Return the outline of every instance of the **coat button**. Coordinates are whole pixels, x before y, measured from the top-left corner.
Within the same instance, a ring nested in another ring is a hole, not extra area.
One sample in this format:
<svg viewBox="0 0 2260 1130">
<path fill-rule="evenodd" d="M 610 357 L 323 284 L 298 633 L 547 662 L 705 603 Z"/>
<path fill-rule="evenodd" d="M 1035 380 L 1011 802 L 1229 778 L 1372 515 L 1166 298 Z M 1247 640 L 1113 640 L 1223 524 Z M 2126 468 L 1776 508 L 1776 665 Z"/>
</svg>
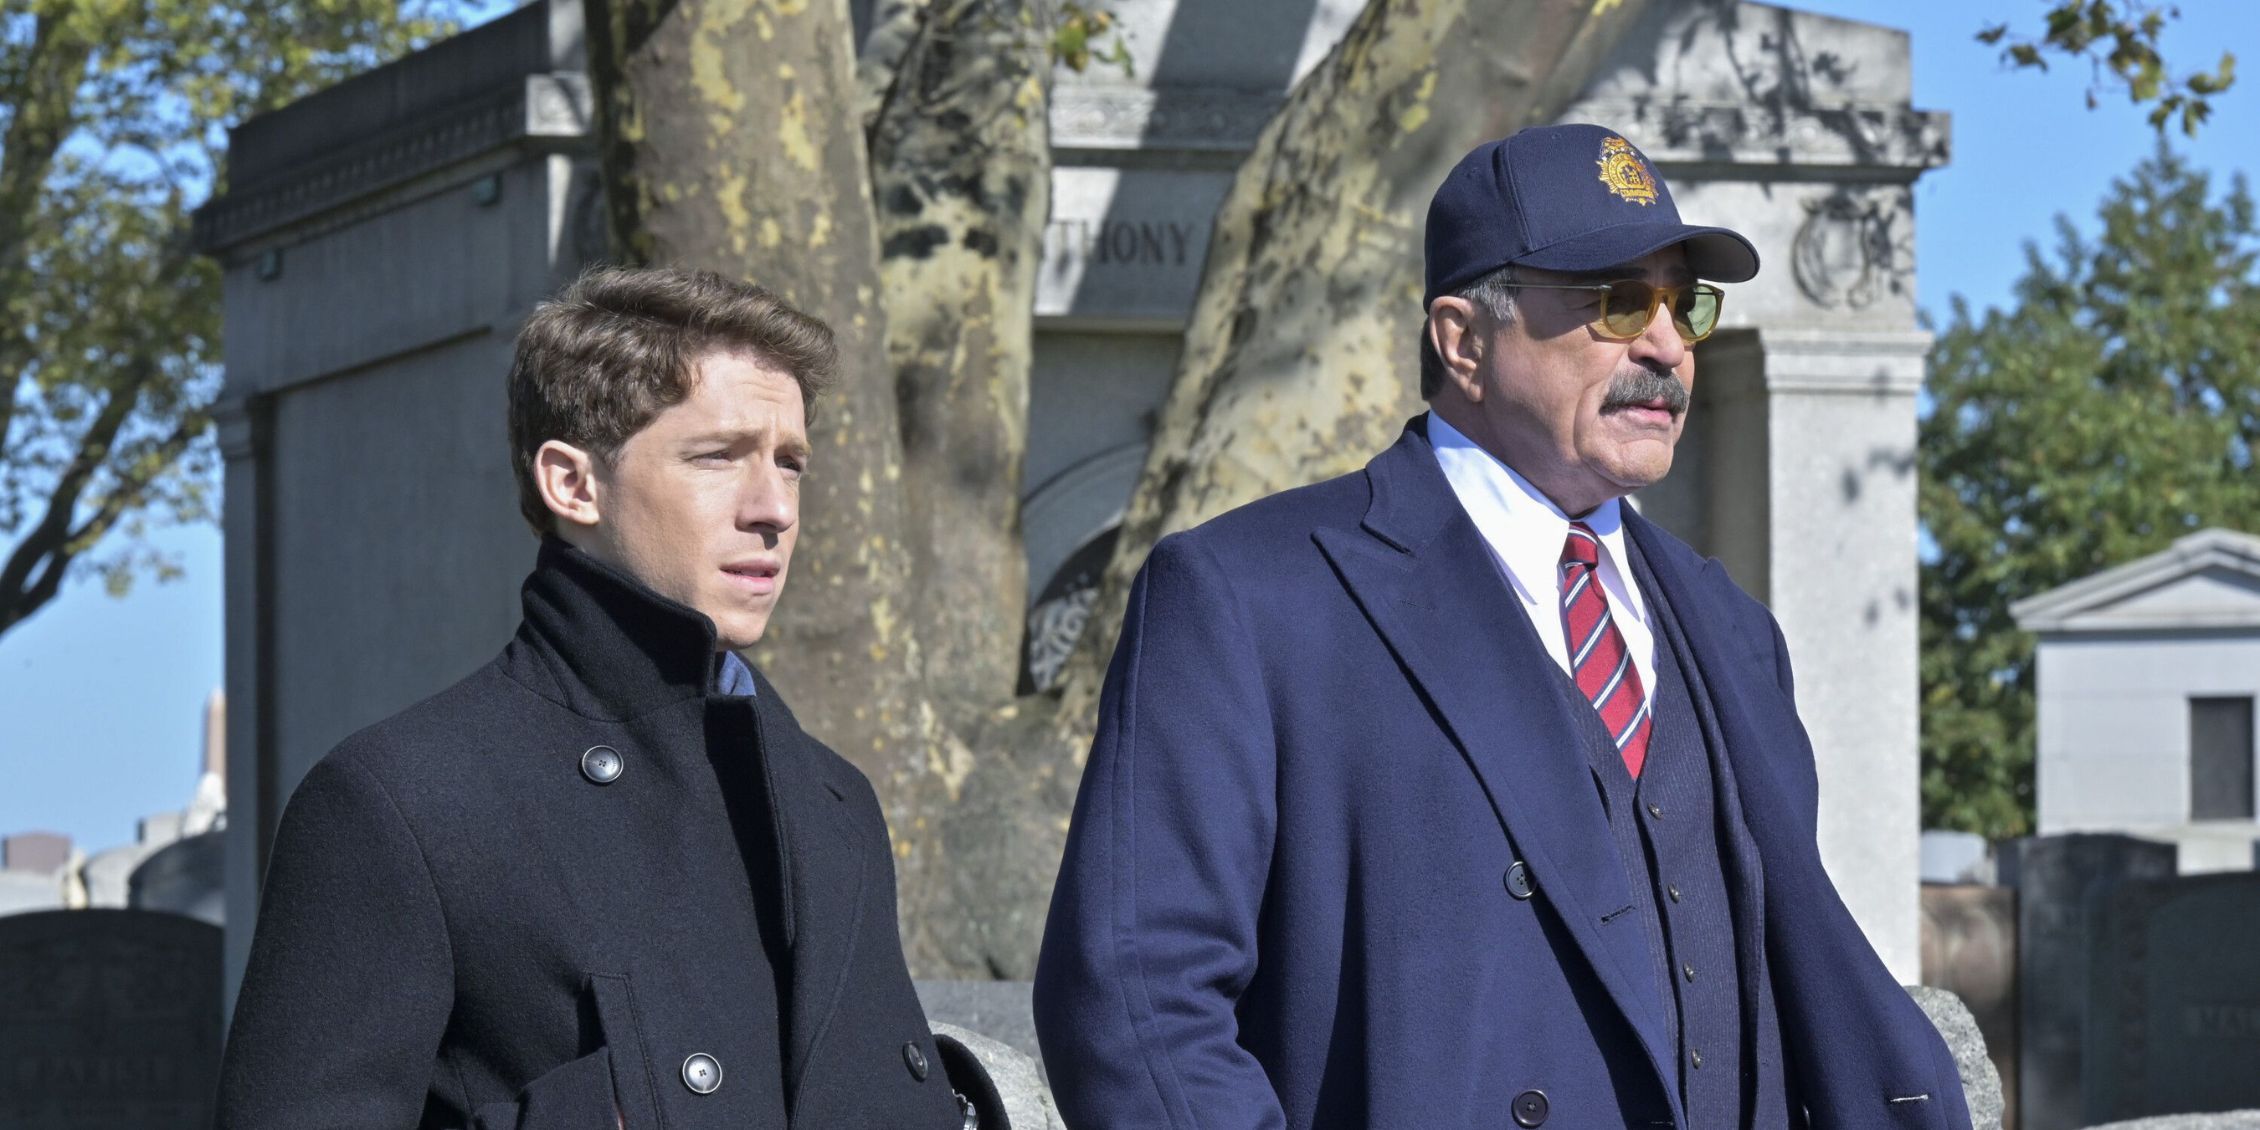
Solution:
<svg viewBox="0 0 2260 1130">
<path fill-rule="evenodd" d="M 1517 860 L 1507 870 L 1504 877 L 1505 888 L 1515 900 L 1527 900 L 1533 897 L 1535 889 L 1525 862 Z"/>
<path fill-rule="evenodd" d="M 902 1055 L 905 1063 L 914 1079 L 922 1082 L 928 1077 L 930 1066 L 926 1056 L 916 1041 L 904 1044 Z"/>
<path fill-rule="evenodd" d="M 1668 885 L 1667 891 L 1670 901 L 1676 904 L 1680 902 L 1682 897 L 1680 889 L 1675 885 Z"/>
<path fill-rule="evenodd" d="M 1521 1127 L 1534 1128 L 1541 1126 L 1546 1120 L 1549 1112 L 1549 1104 L 1544 1092 L 1537 1090 L 1528 1090 L 1516 1096 L 1512 1103 L 1514 1121 Z"/>
<path fill-rule="evenodd" d="M 1682 969 L 1685 980 L 1690 983 L 1694 982 L 1696 975 L 1696 970 L 1691 964 L 1683 963 Z"/>
<path fill-rule="evenodd" d="M 616 750 L 609 746 L 597 745 L 586 750 L 580 760 L 581 771 L 588 780 L 599 785 L 606 785 L 618 779 L 624 768 L 624 760 Z"/>
<path fill-rule="evenodd" d="M 714 1057 L 705 1053 L 697 1053 L 687 1057 L 682 1066 L 681 1073 L 684 1083 L 692 1092 L 702 1095 L 712 1094 L 720 1086 L 722 1079 L 722 1067 Z"/>
<path fill-rule="evenodd" d="M 1649 803 L 1646 807 L 1652 818 L 1661 819 L 1664 815 L 1664 810 L 1661 805 L 1653 803 Z"/>
</svg>

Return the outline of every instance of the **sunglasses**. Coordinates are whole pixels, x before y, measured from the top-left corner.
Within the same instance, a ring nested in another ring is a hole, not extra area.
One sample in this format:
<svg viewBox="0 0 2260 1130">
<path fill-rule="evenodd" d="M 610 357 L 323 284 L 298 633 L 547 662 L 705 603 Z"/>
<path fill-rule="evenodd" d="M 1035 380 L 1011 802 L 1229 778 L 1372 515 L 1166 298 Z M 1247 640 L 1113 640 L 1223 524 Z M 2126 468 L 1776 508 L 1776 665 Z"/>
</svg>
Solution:
<svg viewBox="0 0 2260 1130">
<path fill-rule="evenodd" d="M 1705 339 L 1717 329 L 1724 296 L 1722 289 L 1704 282 L 1682 287 L 1659 287 L 1640 280 L 1626 280 L 1607 283 L 1583 284 L 1547 284 L 1516 282 L 1507 284 L 1518 288 L 1592 292 L 1600 296 L 1600 315 L 1589 324 L 1607 340 L 1632 341 L 1645 333 L 1659 307 L 1668 302 L 1672 324 L 1685 343 L 1692 345 Z"/>
</svg>

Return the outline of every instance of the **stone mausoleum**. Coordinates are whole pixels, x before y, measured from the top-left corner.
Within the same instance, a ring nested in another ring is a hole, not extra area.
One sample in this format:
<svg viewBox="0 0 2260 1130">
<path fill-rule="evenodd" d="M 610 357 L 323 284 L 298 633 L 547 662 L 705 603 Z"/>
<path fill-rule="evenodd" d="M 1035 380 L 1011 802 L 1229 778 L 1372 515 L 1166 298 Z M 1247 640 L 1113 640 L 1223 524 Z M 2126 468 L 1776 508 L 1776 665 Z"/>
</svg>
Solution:
<svg viewBox="0 0 2260 1130">
<path fill-rule="evenodd" d="M 225 266 L 227 353 L 221 436 L 226 459 L 227 694 L 241 722 L 229 732 L 228 955 L 240 970 L 269 842 L 284 801 L 310 764 L 344 735 L 445 686 L 491 656 L 510 633 L 535 544 L 518 522 L 503 438 L 504 380 L 515 330 L 533 304 L 604 253 L 578 0 L 537 0 L 499 20 L 239 127 L 231 137 L 227 193 L 199 214 L 201 246 Z M 1615 126 L 1653 158 L 1690 221 L 1731 224 L 1756 241 L 1767 269 L 1729 297 L 1726 328 L 1703 346 L 1697 402 L 1674 475 L 1636 500 L 1647 513 L 1713 556 L 1777 613 L 1797 659 L 1800 707 L 1820 756 L 1823 854 L 1854 912 L 1903 982 L 1917 977 L 1917 822 L 1914 410 L 1929 337 L 1915 326 L 1912 183 L 1947 159 L 1946 116 L 1912 108 L 1905 33 L 1752 2 L 1653 3 L 1563 117 Z M 1354 0 L 1113 1 L 1137 68 L 1061 75 L 1050 117 L 1057 170 L 1040 287 L 1023 519 L 1031 582 L 1029 680 L 1049 680 L 1141 469 L 1153 418 L 1169 387 L 1219 199 L 1263 123 L 1359 11 Z"/>
<path fill-rule="evenodd" d="M 2040 834 L 2115 832 L 2175 843 L 2183 873 L 2252 869 L 2260 846 L 2260 782 L 2256 782 L 2254 702 L 2260 695 L 2260 536 L 2210 528 L 2180 539 L 2162 551 L 2015 603 L 2011 608 L 2021 627 L 2037 634 L 2037 813 Z"/>
</svg>

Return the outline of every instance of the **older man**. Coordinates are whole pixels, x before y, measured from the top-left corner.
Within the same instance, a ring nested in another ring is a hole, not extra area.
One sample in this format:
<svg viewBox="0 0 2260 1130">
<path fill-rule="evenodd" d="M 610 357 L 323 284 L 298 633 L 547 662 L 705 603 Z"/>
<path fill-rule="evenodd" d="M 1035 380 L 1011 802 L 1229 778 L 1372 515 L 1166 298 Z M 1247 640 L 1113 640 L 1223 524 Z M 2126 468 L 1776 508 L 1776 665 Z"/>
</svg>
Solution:
<svg viewBox="0 0 2260 1130">
<path fill-rule="evenodd" d="M 879 1126 L 950 1130 L 968 1125 L 912 988 L 897 939 L 893 861 L 873 789 L 852 766 L 800 730 L 774 687 L 733 653 L 760 640 L 785 584 L 799 525 L 799 482 L 811 459 L 806 416 L 835 363 L 830 330 L 758 288 L 699 272 L 598 270 L 537 309 L 522 330 L 509 383 L 510 452 L 524 517 L 543 538 L 518 633 L 495 660 L 439 695 L 351 737 L 309 772 L 282 817 L 226 1055 L 218 1124 L 231 1130 L 362 1128 L 857 1130 Z"/>
<path fill-rule="evenodd" d="M 1868 946 L 1822 869 L 1815 844 L 1815 760 L 1793 705 L 1789 658 L 1771 615 L 1708 562 L 1620 501 L 1668 471 L 1695 377 L 1695 348 L 1718 324 L 1724 283 L 1754 276 L 1756 251 L 1735 232 L 1685 225 L 1647 159 L 1611 130 L 1573 124 L 1528 130 L 1470 152 L 1437 191 L 1427 220 L 1422 392 L 1432 408 L 1362 472 L 1264 500 L 1157 544 L 1133 590 L 1057 887 L 1037 980 L 1037 1023 L 1060 1105 L 1077 1130 L 1317 1127 L 1966 1127 L 1969 1121 L 1945 1046 Z"/>
</svg>

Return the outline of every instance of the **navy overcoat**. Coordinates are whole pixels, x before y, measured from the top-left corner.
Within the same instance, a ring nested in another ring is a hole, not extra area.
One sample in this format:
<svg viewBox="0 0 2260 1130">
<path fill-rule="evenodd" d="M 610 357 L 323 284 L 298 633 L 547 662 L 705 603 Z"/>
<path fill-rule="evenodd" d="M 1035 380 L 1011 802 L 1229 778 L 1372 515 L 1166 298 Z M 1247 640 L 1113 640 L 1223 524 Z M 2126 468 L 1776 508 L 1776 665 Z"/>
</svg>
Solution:
<svg viewBox="0 0 2260 1130">
<path fill-rule="evenodd" d="M 1275 496 L 1158 543 L 1134 586 L 1104 694 L 1036 977 L 1036 1022 L 1060 1107 L 1075 1130 L 1513 1127 L 1517 1096 L 1544 1094 L 1544 1125 L 1577 1128 L 1682 1124 L 1672 1049 L 1640 922 L 1616 912 L 1634 902 L 1566 700 L 1531 627 L 1435 461 L 1421 418 L 1362 472 Z M 1936 1031 L 1875 955 L 1823 871 L 1817 848 L 1815 757 L 1795 710 L 1786 645 L 1768 611 L 1730 582 L 1722 567 L 1628 510 L 1624 522 L 1689 643 L 1729 751 L 1743 813 L 1764 867 L 1764 930 L 1793 1101 L 1816 1127 L 1966 1128 L 1969 1124 L 1953 1061 Z M 1502 878 L 1519 859 L 1538 892 L 1514 899 Z"/>
</svg>

